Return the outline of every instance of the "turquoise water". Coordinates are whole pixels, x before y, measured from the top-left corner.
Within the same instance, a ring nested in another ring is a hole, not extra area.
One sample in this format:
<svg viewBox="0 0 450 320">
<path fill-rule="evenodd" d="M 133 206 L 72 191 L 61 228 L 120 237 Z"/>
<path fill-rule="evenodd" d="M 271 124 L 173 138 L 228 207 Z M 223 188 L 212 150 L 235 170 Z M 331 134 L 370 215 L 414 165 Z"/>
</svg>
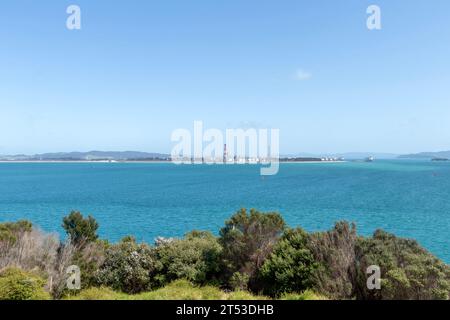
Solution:
<svg viewBox="0 0 450 320">
<path fill-rule="evenodd" d="M 75 209 L 94 216 L 100 223 L 100 233 L 102 237 L 115 241 L 126 235 L 135 235 L 137 239 L 152 242 L 156 236 L 180 236 L 192 229 L 217 231 L 231 214 L 241 207 L 253 207 L 264 211 L 275 210 L 282 214 L 290 226 L 301 226 L 310 231 L 330 229 L 337 220 L 356 221 L 360 233 L 367 235 L 379 227 L 401 236 L 417 239 L 422 245 L 448 263 L 450 259 L 450 163 L 439 163 L 399 160 L 392 161 L 303 164 L 282 164 L 278 176 L 260 177 L 258 166 L 242 165 L 219 166 L 193 165 L 178 166 L 167 163 L 152 164 L 124 163 L 0 163 L 0 221 L 12 221 L 20 219 L 29 219 L 46 231 L 62 232 L 61 221 L 63 216 Z"/>
</svg>

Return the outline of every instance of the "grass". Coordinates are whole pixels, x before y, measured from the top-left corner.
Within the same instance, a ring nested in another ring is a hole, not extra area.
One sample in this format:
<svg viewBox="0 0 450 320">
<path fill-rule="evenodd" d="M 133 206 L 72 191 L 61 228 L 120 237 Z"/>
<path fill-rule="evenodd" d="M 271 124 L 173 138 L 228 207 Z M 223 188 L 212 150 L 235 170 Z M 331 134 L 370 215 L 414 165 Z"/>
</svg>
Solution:
<svg viewBox="0 0 450 320">
<path fill-rule="evenodd" d="M 95 287 L 83 290 L 79 294 L 67 296 L 65 299 L 68 300 L 129 300 L 130 295 L 114 291 L 112 289 L 103 287 L 100 288 Z"/>
<path fill-rule="evenodd" d="M 291 293 L 285 294 L 281 296 L 281 300 L 329 300 L 329 299 L 310 290 L 307 290 L 301 293 Z"/>
<path fill-rule="evenodd" d="M 79 294 L 66 297 L 69 300 L 265 300 L 269 298 L 262 296 L 257 296 L 245 291 L 225 292 L 213 286 L 208 286 L 198 287 L 185 280 L 177 280 L 162 288 L 150 292 L 146 292 L 135 295 L 129 295 L 124 293 L 116 292 L 108 288 L 92 288 L 81 291 Z"/>
<path fill-rule="evenodd" d="M 226 293 L 217 288 L 210 286 L 198 287 L 193 285 L 189 282 L 185 280 L 178 280 L 164 287 L 157 290 L 151 292 L 147 292 L 143 293 L 133 296 L 134 299 L 141 300 L 226 300 Z"/>
<path fill-rule="evenodd" d="M 69 300 L 268 300 L 269 297 L 254 295 L 246 291 L 225 292 L 216 287 L 210 286 L 196 286 L 186 280 L 177 280 L 162 288 L 153 291 L 132 295 L 114 291 L 109 288 L 92 288 L 84 290 L 76 295 L 65 297 Z M 280 300 L 329 300 L 325 297 L 317 294 L 310 290 L 307 290 L 301 293 L 292 293 L 283 295 Z"/>
</svg>

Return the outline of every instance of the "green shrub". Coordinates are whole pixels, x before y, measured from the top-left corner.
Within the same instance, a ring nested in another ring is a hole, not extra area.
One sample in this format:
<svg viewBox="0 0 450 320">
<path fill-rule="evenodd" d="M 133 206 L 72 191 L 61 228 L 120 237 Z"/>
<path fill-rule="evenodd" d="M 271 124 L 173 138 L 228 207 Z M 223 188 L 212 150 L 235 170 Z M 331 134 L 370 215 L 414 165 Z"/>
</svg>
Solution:
<svg viewBox="0 0 450 320">
<path fill-rule="evenodd" d="M 106 250 L 105 259 L 99 270 L 97 272 L 95 278 L 98 285 L 110 287 L 116 290 L 132 294 L 144 291 L 149 290 L 153 287 L 153 275 L 157 269 L 161 268 L 158 264 L 154 249 L 145 244 L 137 244 L 134 239 L 128 237 L 117 244 L 113 245 Z"/>
<path fill-rule="evenodd" d="M 291 229 L 287 230 L 275 246 L 272 253 L 266 260 L 260 271 L 260 276 L 261 280 L 264 285 L 264 293 L 273 296 L 278 296 L 284 293 L 295 292 L 300 292 L 313 286 L 313 275 L 319 264 L 315 261 L 311 251 L 307 246 L 308 234 L 300 228 L 297 229 Z"/>
<path fill-rule="evenodd" d="M 204 284 L 212 279 L 218 274 L 220 265 L 220 256 L 222 248 L 215 237 L 211 233 L 195 231 L 186 235 L 185 239 L 175 240 L 170 241 L 161 245 L 157 246 L 155 250 L 160 267 L 155 277 L 160 285 L 164 285 L 177 279 L 186 279 L 197 284 Z"/>
<path fill-rule="evenodd" d="M 11 223 L 9 222 L 4 223 L 0 223 L 0 242 L 13 244 L 17 239 L 17 236 L 23 233 L 32 231 L 32 223 L 28 221 L 24 220 L 19 221 Z"/>
<path fill-rule="evenodd" d="M 314 285 L 313 290 L 328 297 L 335 299 L 350 299 L 354 297 L 356 267 L 355 252 L 356 238 L 356 225 L 345 222 L 338 222 L 333 229 L 325 232 L 319 232 L 310 234 L 308 238 L 307 248 L 312 252 L 314 259 L 318 264 L 313 274 L 312 279 Z"/>
<path fill-rule="evenodd" d="M 229 281 L 230 287 L 234 290 L 247 290 L 248 288 L 249 279 L 249 275 L 245 274 L 246 273 L 235 272 L 232 276 Z"/>
<path fill-rule="evenodd" d="M 47 281 L 38 276 L 15 268 L 9 268 L 0 273 L 0 300 L 46 300 L 50 299 L 50 294 L 43 289 Z"/>
<path fill-rule="evenodd" d="M 223 271 L 228 282 L 236 271 L 249 276 L 249 286 L 252 290 L 259 291 L 259 285 L 256 278 L 257 271 L 263 264 L 267 256 L 271 253 L 273 245 L 285 229 L 285 223 L 282 217 L 277 213 L 261 213 L 251 208 L 249 215 L 246 209 L 242 209 L 225 222 L 225 227 L 220 230 L 220 242 L 223 248 Z"/>
<path fill-rule="evenodd" d="M 84 218 L 80 212 L 76 211 L 72 211 L 69 215 L 63 218 L 63 222 L 62 226 L 70 238 L 73 243 L 77 246 L 81 246 L 87 243 L 92 242 L 98 239 L 97 230 L 99 226 L 95 219 L 91 216 Z"/>
<path fill-rule="evenodd" d="M 97 277 L 96 279 L 97 272 L 101 267 L 105 260 L 106 251 L 110 245 L 106 241 L 98 240 L 97 241 L 88 243 L 81 247 L 77 248 L 74 253 L 72 260 L 72 264 L 78 266 L 81 272 L 81 285 L 82 289 L 88 288 L 97 284 Z"/>
<path fill-rule="evenodd" d="M 377 230 L 371 238 L 359 238 L 356 247 L 357 257 L 358 283 L 356 293 L 357 299 L 416 299 L 420 300 L 435 299 L 449 299 L 450 291 L 450 267 L 432 255 L 420 246 L 416 241 L 412 240 L 399 238 L 382 230 Z M 380 267 L 381 275 L 381 290 L 368 290 L 366 284 L 367 275 L 365 273 L 367 266 L 376 265 Z"/>
</svg>

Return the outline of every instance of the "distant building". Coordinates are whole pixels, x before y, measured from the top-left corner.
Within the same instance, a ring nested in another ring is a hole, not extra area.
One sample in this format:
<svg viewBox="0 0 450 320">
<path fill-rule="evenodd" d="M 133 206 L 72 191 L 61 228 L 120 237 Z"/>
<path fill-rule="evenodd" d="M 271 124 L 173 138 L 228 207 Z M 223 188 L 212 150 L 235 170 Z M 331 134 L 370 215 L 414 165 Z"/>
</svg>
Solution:
<svg viewBox="0 0 450 320">
<path fill-rule="evenodd" d="M 225 144 L 224 144 L 223 159 L 223 163 L 227 163 L 228 161 L 227 145 Z"/>
</svg>

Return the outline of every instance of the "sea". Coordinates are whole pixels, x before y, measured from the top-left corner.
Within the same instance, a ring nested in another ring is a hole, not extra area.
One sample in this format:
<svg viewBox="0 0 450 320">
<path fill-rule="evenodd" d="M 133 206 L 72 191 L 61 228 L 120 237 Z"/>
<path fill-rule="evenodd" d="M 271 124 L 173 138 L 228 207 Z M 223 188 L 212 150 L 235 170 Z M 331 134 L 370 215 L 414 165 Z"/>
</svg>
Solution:
<svg viewBox="0 0 450 320">
<path fill-rule="evenodd" d="M 0 222 L 26 219 L 45 231 L 57 233 L 63 237 L 62 218 L 73 210 L 92 216 L 98 221 L 100 237 L 115 242 L 127 235 L 133 235 L 137 240 L 152 243 L 156 237 L 180 237 L 192 230 L 208 230 L 217 234 L 226 219 L 241 208 L 254 208 L 264 212 L 275 211 L 280 213 L 291 227 L 299 226 L 309 231 L 321 231 L 331 229 L 335 222 L 343 220 L 356 223 L 359 235 L 370 235 L 377 229 L 383 229 L 402 237 L 416 239 L 421 245 L 444 261 L 450 264 L 450 162 L 434 162 L 423 160 L 381 160 L 372 162 L 310 163 L 281 163 L 278 175 L 261 177 L 259 165 L 179 165 L 165 163 L 0 163 Z"/>
</svg>

